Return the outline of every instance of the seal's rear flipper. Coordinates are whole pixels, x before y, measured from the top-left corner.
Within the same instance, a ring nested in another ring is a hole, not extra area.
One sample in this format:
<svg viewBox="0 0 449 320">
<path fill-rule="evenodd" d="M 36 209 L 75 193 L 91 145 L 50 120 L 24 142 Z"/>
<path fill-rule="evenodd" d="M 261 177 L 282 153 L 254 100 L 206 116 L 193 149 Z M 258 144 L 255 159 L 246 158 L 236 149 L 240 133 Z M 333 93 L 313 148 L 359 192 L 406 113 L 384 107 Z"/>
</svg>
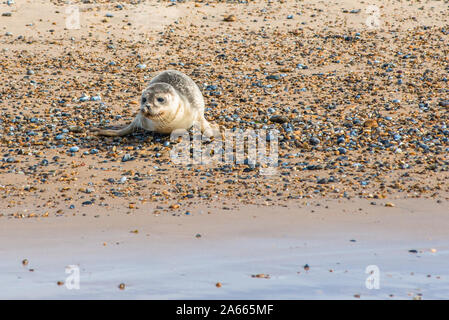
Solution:
<svg viewBox="0 0 449 320">
<path fill-rule="evenodd" d="M 214 124 L 212 126 L 204 117 L 203 115 L 203 118 L 200 120 L 201 130 L 204 136 L 208 137 L 212 137 L 212 136 L 216 137 L 220 136 L 220 131 L 219 126 Z"/>
</svg>

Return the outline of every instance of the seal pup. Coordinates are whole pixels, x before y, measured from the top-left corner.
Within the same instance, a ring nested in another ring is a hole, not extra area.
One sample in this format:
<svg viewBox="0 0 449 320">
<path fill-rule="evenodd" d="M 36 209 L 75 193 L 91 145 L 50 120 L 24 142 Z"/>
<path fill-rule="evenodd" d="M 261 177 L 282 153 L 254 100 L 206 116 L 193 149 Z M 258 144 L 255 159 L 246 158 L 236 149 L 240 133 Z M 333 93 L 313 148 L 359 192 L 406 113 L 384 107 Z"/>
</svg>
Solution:
<svg viewBox="0 0 449 320">
<path fill-rule="evenodd" d="M 200 125 L 203 134 L 210 137 L 214 133 L 211 126 L 204 116 L 204 107 L 205 105 L 202 93 L 197 85 L 190 77 L 179 71 L 173 70 L 166 70 L 154 77 L 150 82 L 147 88 L 143 91 L 140 102 L 140 108 L 139 112 L 132 123 L 122 129 L 117 130 L 95 129 L 97 135 L 108 136 L 123 136 L 131 133 L 139 128 L 165 134 L 169 134 L 173 131 L 179 129 L 189 130 L 196 122 Z"/>
</svg>

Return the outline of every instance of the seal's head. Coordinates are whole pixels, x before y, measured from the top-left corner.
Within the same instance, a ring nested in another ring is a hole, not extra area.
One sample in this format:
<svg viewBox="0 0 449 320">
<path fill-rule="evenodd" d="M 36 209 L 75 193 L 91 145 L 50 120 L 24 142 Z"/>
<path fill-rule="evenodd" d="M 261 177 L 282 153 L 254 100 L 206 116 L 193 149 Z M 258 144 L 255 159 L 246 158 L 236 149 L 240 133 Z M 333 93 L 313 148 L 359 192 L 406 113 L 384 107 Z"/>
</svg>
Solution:
<svg viewBox="0 0 449 320">
<path fill-rule="evenodd" d="M 177 93 L 173 87 L 169 84 L 165 83 L 154 83 L 145 89 L 142 94 L 141 101 L 141 111 L 144 116 L 149 119 L 154 120 L 170 117 L 171 114 L 176 112 L 179 104 L 179 98 Z"/>
</svg>

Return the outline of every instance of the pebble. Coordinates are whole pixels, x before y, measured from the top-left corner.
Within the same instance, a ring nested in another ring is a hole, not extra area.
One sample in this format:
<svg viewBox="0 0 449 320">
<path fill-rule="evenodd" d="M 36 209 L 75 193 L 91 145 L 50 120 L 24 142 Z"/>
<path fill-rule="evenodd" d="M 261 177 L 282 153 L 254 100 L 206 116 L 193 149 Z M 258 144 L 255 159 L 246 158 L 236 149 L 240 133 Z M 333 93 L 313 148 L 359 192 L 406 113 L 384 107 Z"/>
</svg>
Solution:
<svg viewBox="0 0 449 320">
<path fill-rule="evenodd" d="M 439 102 L 439 106 L 441 106 L 445 108 L 449 108 L 449 100 L 444 100 L 446 101 L 441 101 Z"/>
<path fill-rule="evenodd" d="M 87 101 L 91 98 L 87 95 L 84 95 L 78 99 L 80 100 L 78 101 L 83 102 Z"/>
<path fill-rule="evenodd" d="M 232 22 L 237 20 L 235 15 L 229 15 L 225 17 L 224 18 L 223 20 L 227 22 Z"/>
<path fill-rule="evenodd" d="M 321 141 L 317 137 L 313 137 L 309 139 L 309 143 L 314 146 L 319 145 Z"/>
<path fill-rule="evenodd" d="M 125 154 L 122 158 L 122 162 L 125 162 L 130 161 L 134 159 L 130 154 Z"/>
<path fill-rule="evenodd" d="M 280 115 L 274 115 L 270 117 L 270 121 L 276 123 L 280 123 L 282 124 L 288 122 L 288 121 L 287 117 Z"/>
</svg>

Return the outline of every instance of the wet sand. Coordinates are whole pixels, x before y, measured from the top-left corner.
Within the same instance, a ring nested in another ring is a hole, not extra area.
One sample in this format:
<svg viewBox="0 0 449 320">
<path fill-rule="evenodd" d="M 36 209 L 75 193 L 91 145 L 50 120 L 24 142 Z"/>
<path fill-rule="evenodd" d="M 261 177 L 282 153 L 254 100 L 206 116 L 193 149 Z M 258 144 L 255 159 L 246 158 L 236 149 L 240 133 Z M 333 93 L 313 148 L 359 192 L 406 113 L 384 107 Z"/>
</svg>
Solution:
<svg viewBox="0 0 449 320">
<path fill-rule="evenodd" d="M 122 214 L 114 212 L 102 217 L 65 217 L 29 220 L 13 220 L 3 221 L 0 234 L 0 272 L 4 290 L 0 294 L 0 298 L 125 299 L 418 299 L 448 299 L 449 286 L 447 266 L 449 247 L 448 230 L 449 224 L 447 207 L 434 201 L 418 200 L 398 200 L 396 207 L 386 208 L 381 204 L 371 205 L 362 200 L 329 201 L 311 202 L 307 205 L 283 207 L 246 207 L 229 210 L 201 207 L 193 208 L 190 216 L 156 216 L 149 214 Z M 77 265 L 80 269 L 80 290 L 68 290 L 63 283 L 68 275 L 64 273 L 66 265 Z M 380 272 L 379 289 L 366 289 L 365 282 L 367 276 L 365 269 L 370 265 L 376 265 Z M 28 266 L 22 266 L 22 259 L 28 259 Z M 122 283 L 126 284 L 124 291 L 117 288 Z M 269 278 L 253 277 L 262 274 Z"/>
</svg>

